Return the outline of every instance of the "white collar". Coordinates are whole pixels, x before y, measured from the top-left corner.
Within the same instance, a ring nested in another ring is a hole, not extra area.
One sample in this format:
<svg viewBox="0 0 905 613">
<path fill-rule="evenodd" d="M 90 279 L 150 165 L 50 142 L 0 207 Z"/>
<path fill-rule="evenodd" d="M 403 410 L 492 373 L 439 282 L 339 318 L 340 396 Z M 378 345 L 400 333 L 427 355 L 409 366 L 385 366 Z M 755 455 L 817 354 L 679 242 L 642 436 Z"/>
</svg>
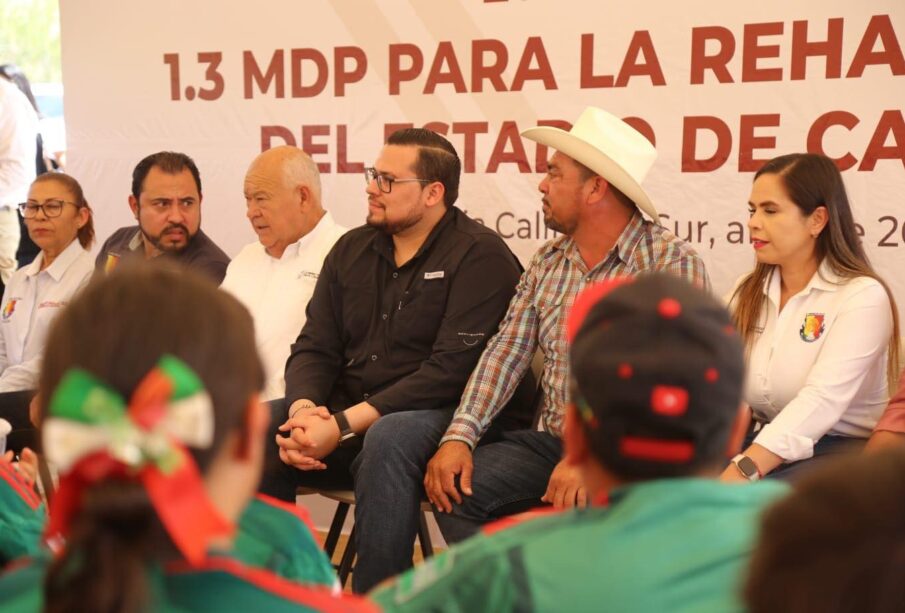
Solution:
<svg viewBox="0 0 905 613">
<path fill-rule="evenodd" d="M 314 228 L 304 235 L 297 241 L 287 246 L 280 258 L 274 258 L 272 259 L 279 260 L 289 257 L 296 257 L 303 249 L 313 245 L 322 236 L 329 235 L 330 231 L 335 227 L 335 223 L 329 212 L 325 211 L 324 215 L 320 218 Z"/>
<path fill-rule="evenodd" d="M 815 290 L 830 292 L 835 292 L 844 284 L 845 278 L 841 277 L 833 271 L 826 258 L 824 258 L 819 265 L 817 270 L 811 278 L 808 283 L 797 295 L 806 295 Z M 770 276 L 767 280 L 764 286 L 764 293 L 774 304 L 778 306 L 780 302 L 781 288 L 781 276 L 779 266 L 774 266 Z"/>
<path fill-rule="evenodd" d="M 79 255 L 84 251 L 77 237 L 71 241 L 71 242 L 44 271 L 40 270 L 44 259 L 44 251 L 40 251 L 33 261 L 24 268 L 26 276 L 33 277 L 41 272 L 45 272 L 51 276 L 55 281 L 59 281 Z"/>
</svg>

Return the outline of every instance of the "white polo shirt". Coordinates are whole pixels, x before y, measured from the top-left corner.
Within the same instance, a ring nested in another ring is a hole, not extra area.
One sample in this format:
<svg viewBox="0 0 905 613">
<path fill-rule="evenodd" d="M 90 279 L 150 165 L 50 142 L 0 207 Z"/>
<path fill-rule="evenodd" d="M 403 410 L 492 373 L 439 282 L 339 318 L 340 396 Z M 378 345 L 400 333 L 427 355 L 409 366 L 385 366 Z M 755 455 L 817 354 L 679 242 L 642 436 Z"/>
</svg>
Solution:
<svg viewBox="0 0 905 613">
<path fill-rule="evenodd" d="M 44 257 L 43 251 L 29 264 L 21 268 L 14 273 L 4 291 L 0 315 L 0 392 L 28 390 L 36 387 L 40 365 L 49 326 L 60 311 L 89 280 L 94 270 L 94 262 L 89 252 L 75 239 L 46 269 L 41 270 Z"/>
<path fill-rule="evenodd" d="M 868 438 L 887 403 L 887 351 L 892 329 L 892 313 L 888 295 L 880 283 L 868 277 L 839 278 L 824 261 L 806 287 L 788 300 L 783 310 L 779 312 L 781 277 L 777 268 L 764 286 L 765 306 L 749 358 L 745 397 L 757 420 L 766 424 L 754 441 L 789 462 L 813 457 L 813 445 L 826 434 Z"/>
<path fill-rule="evenodd" d="M 251 312 L 254 322 L 257 345 L 265 367 L 266 381 L 262 396 L 263 401 L 281 398 L 285 395 L 284 373 L 291 346 L 298 336 L 306 320 L 306 308 L 326 256 L 337 240 L 347 229 L 336 224 L 328 211 L 319 221 L 315 228 L 295 243 L 287 247 L 279 259 L 271 257 L 259 242 L 246 245 L 229 265 L 221 288 L 236 296 Z"/>
</svg>

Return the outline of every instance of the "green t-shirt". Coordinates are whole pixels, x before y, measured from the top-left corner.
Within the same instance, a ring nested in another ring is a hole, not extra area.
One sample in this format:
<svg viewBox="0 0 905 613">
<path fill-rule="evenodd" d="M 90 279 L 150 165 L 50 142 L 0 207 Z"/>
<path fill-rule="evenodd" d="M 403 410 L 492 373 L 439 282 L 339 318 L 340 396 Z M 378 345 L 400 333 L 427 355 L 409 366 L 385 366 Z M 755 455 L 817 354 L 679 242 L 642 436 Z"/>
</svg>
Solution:
<svg viewBox="0 0 905 613">
<path fill-rule="evenodd" d="M 178 563 L 162 568 L 154 566 L 148 569 L 149 595 L 148 610 L 156 612 L 199 611 L 285 612 L 337 612 L 370 613 L 379 611 L 374 605 L 358 597 L 338 593 L 331 588 L 321 585 L 307 585 L 287 580 L 263 569 L 252 568 L 228 556 L 210 555 L 199 568 L 191 568 L 185 563 Z M 17 567 L 0 576 L 0 611 L 7 613 L 33 613 L 43 609 L 42 581 L 50 560 L 50 554 L 43 553 L 36 557 L 19 562 Z"/>
<path fill-rule="evenodd" d="M 372 592 L 371 597 L 387 611 L 614 611 L 729 612 L 743 609 L 738 596 L 743 570 L 752 547 L 759 515 L 763 508 L 788 490 L 782 483 L 727 484 L 707 479 L 671 479 L 638 483 L 613 491 L 608 505 L 545 515 L 487 535 L 477 535 Z"/>
<path fill-rule="evenodd" d="M 268 570 L 284 578 L 310 584 L 319 584 L 334 587 L 338 586 L 336 573 L 325 553 L 316 539 L 306 511 L 292 504 L 260 495 L 250 502 L 240 519 L 231 555 L 248 565 Z"/>
<path fill-rule="evenodd" d="M 11 561 L 21 557 L 34 555 L 39 552 L 41 535 L 44 529 L 45 509 L 42 501 L 35 491 L 13 467 L 10 463 L 0 461 L 0 569 Z"/>
<path fill-rule="evenodd" d="M 376 611 L 366 600 L 338 595 L 335 571 L 307 525 L 305 513 L 293 506 L 261 496 L 250 501 L 239 521 L 233 550 L 227 554 L 212 553 L 201 568 L 190 568 L 184 563 L 148 569 L 154 611 L 207 610 L 236 611 Z M 0 611 L 7 613 L 40 611 L 42 607 L 42 581 L 52 556 L 40 543 L 45 521 L 45 512 L 39 498 L 8 464 L 0 462 L 0 559 L 15 560 L 0 577 Z"/>
</svg>

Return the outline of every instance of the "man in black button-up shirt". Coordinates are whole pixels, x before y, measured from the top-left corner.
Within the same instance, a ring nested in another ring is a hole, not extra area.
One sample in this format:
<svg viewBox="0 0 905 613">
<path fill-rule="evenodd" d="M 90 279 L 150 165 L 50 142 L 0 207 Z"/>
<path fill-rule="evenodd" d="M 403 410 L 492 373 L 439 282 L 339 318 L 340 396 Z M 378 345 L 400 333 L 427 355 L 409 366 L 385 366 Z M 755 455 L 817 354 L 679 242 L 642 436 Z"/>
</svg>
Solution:
<svg viewBox="0 0 905 613">
<path fill-rule="evenodd" d="M 367 169 L 368 223 L 342 236 L 327 257 L 308 307 L 307 320 L 291 352 L 286 369 L 286 420 L 277 439 L 282 464 L 267 472 L 261 490 L 285 499 L 293 499 L 296 485 L 347 487 L 354 476 L 358 558 L 352 585 L 359 593 L 411 565 L 412 546 L 417 529 L 424 467 L 445 429 L 473 367 L 506 310 L 522 268 L 500 237 L 455 208 L 461 163 L 449 141 L 429 130 L 409 129 L 392 134 L 372 169 Z"/>
</svg>

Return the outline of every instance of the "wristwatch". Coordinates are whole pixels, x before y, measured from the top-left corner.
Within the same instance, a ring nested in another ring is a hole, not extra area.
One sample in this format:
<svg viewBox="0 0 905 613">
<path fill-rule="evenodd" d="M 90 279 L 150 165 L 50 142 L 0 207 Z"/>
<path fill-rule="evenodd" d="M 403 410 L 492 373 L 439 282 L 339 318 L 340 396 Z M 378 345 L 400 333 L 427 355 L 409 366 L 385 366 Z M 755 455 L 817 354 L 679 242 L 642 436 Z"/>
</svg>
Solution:
<svg viewBox="0 0 905 613">
<path fill-rule="evenodd" d="M 352 429 L 343 410 L 333 414 L 333 416 L 340 430 L 339 446 L 342 447 L 350 441 L 354 439 L 357 435 Z"/>
<path fill-rule="evenodd" d="M 762 478 L 762 475 L 755 462 L 747 456 L 743 454 L 737 454 L 731 461 L 745 478 L 750 481 L 756 481 Z"/>
</svg>

